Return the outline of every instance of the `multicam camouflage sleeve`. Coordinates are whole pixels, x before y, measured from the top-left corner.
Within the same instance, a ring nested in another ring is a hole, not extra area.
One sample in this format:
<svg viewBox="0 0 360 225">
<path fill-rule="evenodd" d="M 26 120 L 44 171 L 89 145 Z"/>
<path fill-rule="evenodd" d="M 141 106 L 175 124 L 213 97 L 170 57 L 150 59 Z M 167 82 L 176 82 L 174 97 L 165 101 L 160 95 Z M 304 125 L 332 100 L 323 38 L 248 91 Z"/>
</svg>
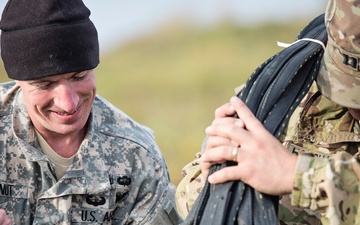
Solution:
<svg viewBox="0 0 360 225">
<path fill-rule="evenodd" d="M 360 87 L 359 82 L 360 77 L 359 58 L 360 28 L 358 24 L 360 20 L 359 2 L 354 0 L 329 0 L 325 15 L 325 22 L 328 33 L 328 40 L 317 81 L 317 85 L 321 93 L 332 101 L 320 96 L 308 110 L 303 110 L 307 113 L 301 114 L 298 125 L 299 131 L 293 140 L 306 150 L 313 150 L 309 156 L 307 152 L 298 151 L 299 155 L 291 202 L 293 206 L 304 207 L 320 214 L 322 225 L 335 224 L 360 224 L 360 214 L 359 207 L 360 203 L 359 188 L 360 173 L 359 156 L 360 145 L 359 118 L 354 114 L 356 121 L 350 114 L 347 108 L 353 112 L 360 109 L 359 94 Z M 344 107 L 343 108 L 335 104 L 336 103 Z M 302 142 L 306 144 L 301 146 Z"/>
<path fill-rule="evenodd" d="M 280 224 L 321 224 L 325 225 L 330 224 L 355 224 L 359 223 L 358 205 L 360 204 L 359 188 L 360 168 L 358 160 L 360 146 L 359 123 L 353 119 L 347 109 L 336 104 L 319 94 L 316 85 L 314 84 L 308 94 L 303 100 L 292 116 L 290 120 L 286 134 L 283 141 L 288 150 L 295 154 L 299 155 L 293 189 L 291 195 L 283 195 L 280 201 L 279 216 Z"/>
<path fill-rule="evenodd" d="M 182 173 L 184 177 L 180 182 L 177 187 L 176 194 L 176 205 L 179 214 L 182 219 L 185 219 L 194 203 L 195 202 L 205 183 L 205 180 L 201 174 L 199 163 L 199 158 L 201 157 L 201 153 L 199 151 L 196 155 L 194 160 L 188 164 L 183 168 Z"/>
<path fill-rule="evenodd" d="M 321 215 L 321 221 L 323 225 L 332 224 L 360 224 L 360 210 L 359 212 L 360 198 L 359 193 L 360 167 L 357 158 L 345 152 L 338 152 L 330 158 L 324 158 L 305 156 L 300 156 L 298 160 L 297 169 L 292 196 L 292 205 L 308 208 L 313 211 L 318 211 Z"/>
</svg>

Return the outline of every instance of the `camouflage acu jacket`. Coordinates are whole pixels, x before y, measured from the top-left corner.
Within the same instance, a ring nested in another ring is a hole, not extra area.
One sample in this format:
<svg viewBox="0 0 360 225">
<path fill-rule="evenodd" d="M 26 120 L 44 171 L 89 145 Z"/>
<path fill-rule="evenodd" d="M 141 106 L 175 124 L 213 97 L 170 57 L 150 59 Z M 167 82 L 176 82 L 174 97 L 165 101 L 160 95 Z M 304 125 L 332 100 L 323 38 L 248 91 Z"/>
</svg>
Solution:
<svg viewBox="0 0 360 225">
<path fill-rule="evenodd" d="M 359 122 L 353 119 L 347 109 L 337 105 L 325 98 L 317 90 L 315 83 L 291 117 L 289 124 L 281 140 L 290 151 L 299 156 L 293 190 L 291 195 L 281 196 L 279 211 L 279 224 L 312 224 L 360 224 L 360 208 L 359 181 L 360 177 L 359 154 L 360 145 Z M 196 159 L 184 167 L 183 172 L 184 177 L 177 188 L 176 201 L 179 212 L 182 217 L 186 217 L 205 181 L 201 175 L 199 163 L 201 152 L 196 154 Z"/>
<path fill-rule="evenodd" d="M 0 208 L 4 208 L 15 225 L 27 224 L 162 224 L 172 224 L 169 215 L 176 215 L 172 196 L 175 190 L 170 181 L 164 160 L 155 142 L 151 130 L 135 122 L 102 98 L 97 96 L 94 102 L 89 122 L 88 132 L 78 151 L 72 164 L 61 179 L 57 180 L 54 174 L 54 166 L 47 156 L 43 154 L 37 142 L 33 127 L 21 98 L 21 90 L 11 82 L 0 85 L 0 158 Z"/>
</svg>

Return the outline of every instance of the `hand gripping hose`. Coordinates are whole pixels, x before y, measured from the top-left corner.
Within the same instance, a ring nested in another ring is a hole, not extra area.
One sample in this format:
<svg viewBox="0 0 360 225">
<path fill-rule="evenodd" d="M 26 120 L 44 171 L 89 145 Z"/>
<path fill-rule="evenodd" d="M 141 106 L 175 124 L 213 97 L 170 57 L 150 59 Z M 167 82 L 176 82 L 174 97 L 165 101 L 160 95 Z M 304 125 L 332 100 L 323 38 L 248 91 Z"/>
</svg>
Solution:
<svg viewBox="0 0 360 225">
<path fill-rule="evenodd" d="M 320 64 L 324 51 L 324 47 L 327 42 L 327 34 L 324 22 L 324 15 L 322 14 L 309 23 L 300 33 L 295 42 L 272 57 L 259 66 L 247 80 L 243 89 L 239 92 L 237 96 L 244 101 L 257 118 L 262 122 L 266 129 L 270 132 L 277 138 L 279 138 L 286 126 L 291 115 L 309 89 L 316 77 L 320 68 Z M 221 184 L 213 185 L 206 182 L 200 194 L 186 219 L 182 224 L 187 225 L 233 225 L 237 224 L 252 225 L 262 225 L 277 224 L 278 196 L 272 196 L 261 193 L 240 181 L 234 181 Z M 211 167 L 210 174 L 226 166 L 234 165 L 233 162 L 226 162 L 220 165 L 215 165 Z"/>
</svg>

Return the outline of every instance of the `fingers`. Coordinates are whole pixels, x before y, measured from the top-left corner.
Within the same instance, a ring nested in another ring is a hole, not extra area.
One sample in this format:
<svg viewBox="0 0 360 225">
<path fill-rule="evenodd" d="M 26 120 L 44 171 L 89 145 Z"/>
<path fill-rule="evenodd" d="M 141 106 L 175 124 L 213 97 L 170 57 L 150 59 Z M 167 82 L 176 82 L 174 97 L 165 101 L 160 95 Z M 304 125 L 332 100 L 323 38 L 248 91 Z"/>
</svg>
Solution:
<svg viewBox="0 0 360 225">
<path fill-rule="evenodd" d="M 204 152 L 200 159 L 202 164 L 209 163 L 207 164 L 211 164 L 210 166 L 216 163 L 221 163 L 226 161 L 238 161 L 238 150 L 236 150 L 236 153 L 233 149 L 236 147 L 232 146 L 226 146 L 222 145 L 211 149 L 211 150 Z M 236 154 L 236 159 L 234 160 L 234 151 Z"/>
<path fill-rule="evenodd" d="M 206 128 L 206 133 L 209 138 L 205 151 L 200 159 L 200 167 L 204 176 L 207 177 L 210 167 L 215 164 L 219 164 L 228 161 L 236 161 L 235 165 L 226 167 L 213 173 L 207 180 L 211 183 L 221 183 L 233 180 L 240 180 L 247 184 L 264 193 L 277 195 L 291 192 L 294 178 L 297 157 L 288 152 L 284 146 L 270 133 L 266 129 L 245 104 L 245 103 L 236 97 L 232 97 L 230 101 L 231 106 L 226 104 L 218 109 L 217 118 L 213 121 L 212 125 Z M 229 118 L 221 117 L 232 111 L 231 105 L 239 118 Z M 288 171 L 294 171 L 289 173 L 291 175 L 283 176 Z"/>
<path fill-rule="evenodd" d="M 229 139 L 233 145 L 240 146 L 243 140 L 248 140 L 249 136 L 248 132 L 242 127 L 236 123 L 232 123 L 234 124 L 220 124 L 214 125 L 207 127 L 205 131 L 208 136 L 217 136 Z"/>
<path fill-rule="evenodd" d="M 210 148 L 215 147 L 221 145 L 227 145 L 238 146 L 239 144 L 235 141 L 231 139 L 226 136 L 221 136 L 221 134 L 216 132 L 213 127 L 223 127 L 223 129 L 232 129 L 233 126 L 244 128 L 244 122 L 240 119 L 239 118 L 225 117 L 226 118 L 221 118 L 215 119 L 209 127 L 205 129 L 205 132 L 208 136 L 207 145 L 206 143 L 207 148 Z"/>
<path fill-rule="evenodd" d="M 229 166 L 215 172 L 208 177 L 208 179 L 209 183 L 213 184 L 217 184 L 222 183 L 229 181 L 233 181 L 242 180 L 240 176 L 239 175 L 238 170 L 239 170 L 238 166 Z"/>
<path fill-rule="evenodd" d="M 260 125 L 262 128 L 262 123 L 260 122 L 246 105 L 246 104 L 237 97 L 232 97 L 230 100 L 231 105 L 233 106 L 238 116 L 244 123 L 247 130 L 249 130 L 249 131 L 258 129 Z"/>
<path fill-rule="evenodd" d="M 215 147 L 223 145 L 228 146 L 234 146 L 238 145 L 230 140 L 230 139 L 219 136 L 208 136 L 208 139 L 206 143 L 206 150 L 209 149 L 211 149 Z"/>
<path fill-rule="evenodd" d="M 237 135 L 241 135 L 245 126 L 244 121 L 240 118 L 229 117 L 230 115 L 234 115 L 236 112 L 234 107 L 229 103 L 227 103 L 217 109 L 215 113 L 215 118 L 211 126 L 207 127 L 205 132 L 208 134 L 208 139 L 206 144 L 206 148 L 201 158 L 201 167 L 203 176 L 206 177 L 212 165 L 222 163 L 229 160 L 238 161 L 237 156 L 239 142 L 236 138 Z"/>
<path fill-rule="evenodd" d="M 214 119 L 211 125 L 226 124 L 237 124 L 239 126 L 244 127 L 244 123 L 241 119 L 232 117 L 219 117 L 221 118 Z"/>
<path fill-rule="evenodd" d="M 232 97 L 230 100 L 231 105 L 233 106 L 239 118 L 226 118 L 228 119 L 223 118 L 215 119 L 210 127 L 206 128 L 206 134 L 210 136 L 220 136 L 228 138 L 236 142 L 240 145 L 242 141 L 248 141 L 250 133 L 255 133 L 258 135 L 267 135 L 267 131 L 259 120 L 255 116 L 247 106 L 237 97 Z"/>
<path fill-rule="evenodd" d="M 236 127 L 245 128 L 245 124 L 243 120 L 239 118 L 227 117 L 223 118 L 220 118 L 216 119 L 212 122 L 211 126 L 210 126 L 204 130 L 208 135 L 212 135 L 216 136 L 216 134 L 214 133 L 207 133 L 208 129 L 213 129 L 209 127 L 220 127 L 223 126 L 227 128 L 227 129 L 231 129 L 231 127 L 236 126 Z"/>
<path fill-rule="evenodd" d="M 0 209 L 0 225 L 9 225 L 11 224 L 11 220 L 7 218 L 6 213 L 4 209 Z"/>
<path fill-rule="evenodd" d="M 234 108 L 230 103 L 226 103 L 215 110 L 215 118 L 229 117 L 230 116 L 234 115 L 236 112 Z"/>
<path fill-rule="evenodd" d="M 208 177 L 208 182 L 214 184 L 223 183 L 228 181 L 243 180 L 240 175 L 246 173 L 247 168 L 241 169 L 242 173 L 239 173 L 239 169 L 242 164 L 237 164 L 233 166 L 228 166 L 219 170 L 208 176 L 208 173 L 211 166 L 216 164 L 212 161 L 216 159 L 217 163 L 221 163 L 217 161 L 220 157 L 223 162 L 228 161 L 233 161 L 237 162 L 239 159 L 239 152 L 241 152 L 241 149 L 237 147 L 236 148 L 228 146 L 226 148 L 222 146 L 217 148 L 219 149 L 214 149 L 214 151 L 210 151 L 202 156 L 200 166 L 203 172 L 204 177 Z M 206 171 L 204 168 L 202 167 L 206 167 Z"/>
<path fill-rule="evenodd" d="M 214 165 L 215 164 L 220 164 L 227 161 L 231 161 L 238 162 L 239 158 L 239 149 L 237 146 L 229 145 L 223 145 L 216 147 L 212 148 L 207 151 L 204 152 L 200 159 L 200 168 L 202 171 L 203 176 L 206 178 L 210 169 L 210 167 Z"/>
</svg>

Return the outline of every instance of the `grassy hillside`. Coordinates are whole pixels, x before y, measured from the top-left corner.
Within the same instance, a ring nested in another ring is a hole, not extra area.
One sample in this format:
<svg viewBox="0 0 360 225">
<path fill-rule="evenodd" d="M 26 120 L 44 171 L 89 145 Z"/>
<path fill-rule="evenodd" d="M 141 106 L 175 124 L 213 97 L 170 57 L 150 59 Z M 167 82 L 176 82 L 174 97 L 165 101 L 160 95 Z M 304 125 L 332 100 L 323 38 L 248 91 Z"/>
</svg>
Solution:
<svg viewBox="0 0 360 225">
<path fill-rule="evenodd" d="M 167 162 L 172 180 L 176 184 L 181 180 L 181 168 L 193 159 L 195 153 L 200 150 L 200 146 L 204 137 L 204 129 L 211 123 L 215 109 L 230 98 L 234 93 L 233 89 L 245 81 L 252 71 L 265 60 L 282 49 L 276 45 L 276 40 L 291 43 L 306 22 L 299 22 L 291 25 L 273 25 L 269 24 L 256 27 L 241 28 L 226 24 L 213 29 L 198 30 L 179 25 L 171 25 L 152 35 L 133 42 L 118 48 L 114 47 L 113 51 L 103 56 L 100 65 L 97 69 L 98 93 L 106 98 L 139 122 L 150 127 L 154 130 L 157 140 Z M 5 80 L 5 73 L 1 69 L 0 74 L 1 80 Z"/>
</svg>

